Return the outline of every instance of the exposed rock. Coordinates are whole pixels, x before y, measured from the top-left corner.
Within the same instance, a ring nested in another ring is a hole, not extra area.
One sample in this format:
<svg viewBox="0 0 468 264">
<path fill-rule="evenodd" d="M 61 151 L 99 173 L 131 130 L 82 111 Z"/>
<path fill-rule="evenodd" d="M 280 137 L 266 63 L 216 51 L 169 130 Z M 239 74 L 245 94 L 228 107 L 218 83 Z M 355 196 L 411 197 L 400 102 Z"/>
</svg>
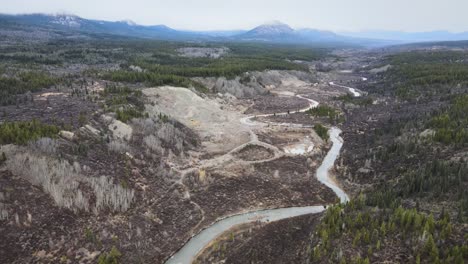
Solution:
<svg viewBox="0 0 468 264">
<path fill-rule="evenodd" d="M 99 130 L 95 128 L 88 124 L 89 125 L 86 125 L 83 127 L 85 131 L 90 133 L 95 136 L 99 136 L 100 132 Z"/>
<path fill-rule="evenodd" d="M 360 173 L 367 174 L 371 172 L 371 170 L 367 168 L 362 168 L 358 169 L 359 174 Z"/>
<path fill-rule="evenodd" d="M 130 126 L 118 120 L 114 120 L 109 124 L 108 128 L 112 131 L 114 137 L 120 139 L 126 140 L 130 140 L 131 136 L 132 136 L 133 130 Z"/>
<path fill-rule="evenodd" d="M 373 74 L 375 74 L 385 72 L 393 66 L 390 65 L 386 65 L 378 68 L 371 69 L 369 72 Z"/>
<path fill-rule="evenodd" d="M 133 65 L 129 66 L 129 69 L 136 72 L 144 72 L 144 71 L 141 67 Z"/>
<path fill-rule="evenodd" d="M 178 51 L 180 56 L 194 58 L 204 57 L 209 58 L 214 58 L 216 59 L 221 57 L 229 52 L 229 49 L 225 47 L 220 48 L 216 48 L 194 47 L 187 47 L 185 48 L 181 48 L 176 51 Z"/>
<path fill-rule="evenodd" d="M 239 77 L 232 79 L 228 79 L 224 77 L 214 78 L 216 77 L 204 78 L 194 78 L 194 80 L 201 83 L 214 92 L 224 93 L 228 93 L 238 98 L 247 98 L 267 94 L 272 89 L 284 86 L 297 86 L 295 87 L 303 86 L 309 83 L 314 83 L 316 80 L 309 73 L 297 71 L 281 71 L 271 70 L 273 71 L 253 72 L 248 72 Z"/>
<path fill-rule="evenodd" d="M 419 136 L 422 137 L 431 137 L 435 135 L 435 131 L 431 129 L 427 129 L 425 130 L 422 132 L 421 132 Z"/>
<path fill-rule="evenodd" d="M 59 135 L 63 138 L 68 140 L 71 141 L 74 139 L 75 135 L 73 132 L 63 130 L 59 132 Z"/>
<path fill-rule="evenodd" d="M 252 97 L 257 95 L 266 94 L 267 90 L 262 86 L 254 79 L 249 79 L 249 83 L 243 83 L 240 77 L 230 80 L 224 77 L 215 78 L 214 76 L 209 78 L 195 78 L 195 80 L 201 83 L 213 91 L 225 94 L 230 94 L 238 98 Z"/>
</svg>

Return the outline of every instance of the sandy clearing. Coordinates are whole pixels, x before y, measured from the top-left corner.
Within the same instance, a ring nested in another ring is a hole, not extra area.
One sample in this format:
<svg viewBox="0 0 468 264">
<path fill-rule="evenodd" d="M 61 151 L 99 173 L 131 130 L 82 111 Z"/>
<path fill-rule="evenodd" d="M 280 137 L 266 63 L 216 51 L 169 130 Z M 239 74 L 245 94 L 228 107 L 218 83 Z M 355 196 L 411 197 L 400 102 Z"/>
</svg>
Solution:
<svg viewBox="0 0 468 264">
<path fill-rule="evenodd" d="M 144 89 L 143 93 L 154 103 L 146 105 L 147 112 L 152 116 L 156 116 L 161 112 L 176 119 L 188 127 L 200 134 L 204 150 L 212 154 L 223 154 L 249 141 L 249 130 L 246 126 L 239 123 L 239 119 L 243 116 L 241 114 L 229 109 L 229 106 L 222 104 L 216 100 L 208 98 L 202 98 L 190 90 L 185 88 L 166 86 L 161 87 Z"/>
<path fill-rule="evenodd" d="M 34 96 L 34 100 L 43 101 L 47 100 L 50 97 L 57 97 L 59 96 L 68 97 L 68 95 L 64 93 L 60 92 L 46 92 Z"/>
<path fill-rule="evenodd" d="M 313 151 L 314 147 L 314 143 L 310 140 L 311 139 L 307 137 L 305 138 L 304 138 L 299 142 L 285 146 L 283 149 L 286 154 L 299 155 L 304 155 Z"/>
</svg>

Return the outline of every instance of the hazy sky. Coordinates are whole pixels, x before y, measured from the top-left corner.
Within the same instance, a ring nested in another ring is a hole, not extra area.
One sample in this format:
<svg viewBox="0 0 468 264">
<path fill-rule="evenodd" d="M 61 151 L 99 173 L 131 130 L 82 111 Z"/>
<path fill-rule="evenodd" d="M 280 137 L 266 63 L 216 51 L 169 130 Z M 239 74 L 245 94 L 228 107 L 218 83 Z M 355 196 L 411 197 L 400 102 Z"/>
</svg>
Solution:
<svg viewBox="0 0 468 264">
<path fill-rule="evenodd" d="M 260 24 L 274 20 L 278 20 L 297 28 L 306 27 L 339 31 L 354 31 L 374 29 L 413 31 L 445 30 L 456 31 L 468 31 L 468 0 L 228 0 L 127 0 L 0 0 L 0 13 L 31 13 L 35 12 L 48 13 L 71 13 L 86 18 L 98 19 L 115 21 L 128 19 L 140 24 L 150 25 L 163 24 L 179 29 L 206 30 L 229 29 L 249 29 Z"/>
</svg>

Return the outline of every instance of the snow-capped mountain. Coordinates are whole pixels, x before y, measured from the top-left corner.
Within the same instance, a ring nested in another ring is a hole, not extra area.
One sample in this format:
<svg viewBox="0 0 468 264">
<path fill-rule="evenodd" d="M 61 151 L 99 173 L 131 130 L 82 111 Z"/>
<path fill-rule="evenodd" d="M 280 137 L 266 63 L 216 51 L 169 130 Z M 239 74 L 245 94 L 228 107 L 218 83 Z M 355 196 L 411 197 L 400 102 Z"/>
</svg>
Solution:
<svg viewBox="0 0 468 264">
<path fill-rule="evenodd" d="M 124 20 L 120 22 L 125 23 L 129 26 L 137 26 L 137 25 L 134 21 L 130 20 Z"/>
<path fill-rule="evenodd" d="M 293 29 L 288 25 L 277 21 L 259 26 L 248 32 L 252 34 L 263 35 L 277 35 L 292 34 L 294 33 L 294 29 Z"/>
<path fill-rule="evenodd" d="M 81 26 L 80 22 L 80 18 L 76 16 L 70 15 L 55 15 L 50 17 L 53 19 L 49 22 L 51 23 L 60 25 L 64 26 L 73 27 L 79 27 Z"/>
<path fill-rule="evenodd" d="M 17 27 L 21 26 L 30 28 L 33 27 L 41 28 L 43 30 L 56 30 L 65 31 L 71 34 L 75 33 L 84 34 L 101 34 L 121 36 L 170 40 L 189 40 L 199 38 L 203 35 L 192 32 L 178 31 L 163 25 L 145 26 L 139 25 L 130 20 L 116 21 L 117 22 L 108 21 L 85 19 L 74 15 L 62 14 L 52 15 L 42 14 L 10 15 L 0 14 L 0 22 L 3 30 L 9 27 Z"/>
<path fill-rule="evenodd" d="M 288 25 L 277 21 L 274 22 L 265 24 L 257 27 L 249 31 L 238 36 L 239 38 L 249 40 L 261 40 L 265 41 L 274 40 L 278 40 L 286 38 L 294 37 L 296 31 Z"/>
<path fill-rule="evenodd" d="M 346 38 L 329 31 L 324 31 L 313 29 L 302 29 L 296 30 L 292 28 L 289 25 L 276 21 L 275 22 L 262 25 L 255 28 L 243 34 L 238 35 L 237 38 L 247 41 L 281 42 L 284 43 L 298 43 L 321 42 L 333 42 L 342 41 L 346 40 Z"/>
<path fill-rule="evenodd" d="M 96 35 L 133 37 L 165 40 L 186 41 L 222 41 L 245 42 L 259 42 L 282 43 L 296 44 L 329 43 L 342 43 L 351 44 L 368 45 L 372 40 L 361 39 L 342 36 L 329 31 L 324 31 L 312 29 L 303 29 L 295 30 L 288 25 L 280 22 L 276 22 L 264 24 L 247 31 L 227 31 L 209 32 L 183 31 L 173 29 L 164 25 L 145 26 L 137 24 L 128 20 L 117 21 L 115 22 L 109 21 L 85 19 L 74 15 L 64 14 L 54 15 L 38 14 L 16 15 L 10 15 L 0 14 L 0 29 L 3 30 L 23 28 L 29 32 L 35 28 L 44 31 L 48 31 L 52 30 L 65 32 L 69 35 L 83 34 L 97 36 Z"/>
</svg>

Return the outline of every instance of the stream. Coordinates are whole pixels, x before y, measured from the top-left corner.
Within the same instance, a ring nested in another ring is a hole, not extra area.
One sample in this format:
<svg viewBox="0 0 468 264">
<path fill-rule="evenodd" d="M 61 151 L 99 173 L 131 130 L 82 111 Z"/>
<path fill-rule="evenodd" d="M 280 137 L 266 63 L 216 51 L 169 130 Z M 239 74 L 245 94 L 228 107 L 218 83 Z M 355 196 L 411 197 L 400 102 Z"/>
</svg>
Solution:
<svg viewBox="0 0 468 264">
<path fill-rule="evenodd" d="M 352 93 L 354 97 L 359 97 L 362 95 L 358 92 L 357 92 L 355 88 L 350 87 L 337 84 L 336 84 L 333 82 L 329 82 L 329 84 L 335 86 L 348 89 L 350 92 L 351 93 Z M 363 77 L 362 80 L 365 81 L 368 79 Z"/>
<path fill-rule="evenodd" d="M 176 253 L 171 258 L 166 261 L 166 264 L 188 264 L 192 262 L 199 252 L 200 252 L 215 239 L 222 234 L 237 225 L 259 221 L 264 222 L 276 221 L 288 218 L 309 214 L 324 212 L 326 204 L 320 206 L 292 207 L 248 212 L 226 217 L 219 220 L 194 236 Z M 333 166 L 338 156 L 343 145 L 343 139 L 339 136 L 341 132 L 340 128 L 332 127 L 329 131 L 330 139 L 333 145 L 325 157 L 316 174 L 318 180 L 323 184 L 332 189 L 339 198 L 342 203 L 349 201 L 349 197 L 335 182 L 329 175 L 329 171 Z M 262 125 L 267 125 L 264 123 L 252 120 L 257 117 L 268 117 L 275 114 L 265 114 L 263 115 L 249 116 L 241 119 L 240 122 L 249 126 Z M 304 112 L 312 108 L 317 107 L 319 103 L 311 99 L 296 95 L 298 97 L 309 101 L 309 107 L 290 113 Z M 275 125 L 296 127 L 296 124 L 284 123 Z M 274 115 L 285 115 L 289 113 L 277 113 Z M 356 92 L 355 96 L 361 95 Z"/>
</svg>

